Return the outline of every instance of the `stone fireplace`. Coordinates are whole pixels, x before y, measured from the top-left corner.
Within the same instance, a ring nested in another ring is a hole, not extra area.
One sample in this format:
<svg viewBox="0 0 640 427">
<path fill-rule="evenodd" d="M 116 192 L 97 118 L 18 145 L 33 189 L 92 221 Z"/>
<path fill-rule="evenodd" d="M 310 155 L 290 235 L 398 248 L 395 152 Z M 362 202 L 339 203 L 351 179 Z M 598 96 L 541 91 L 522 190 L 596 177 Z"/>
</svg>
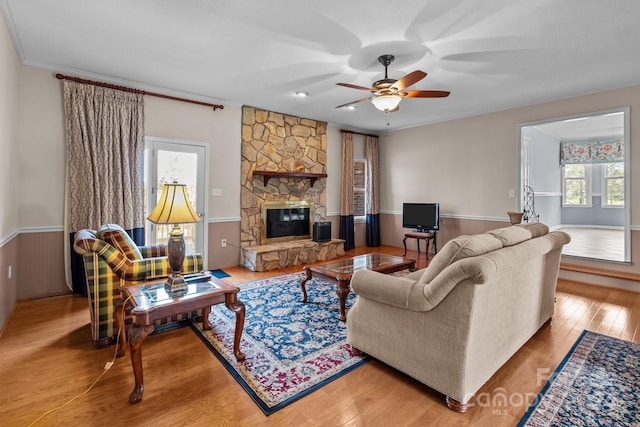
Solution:
<svg viewBox="0 0 640 427">
<path fill-rule="evenodd" d="M 244 105 L 242 109 L 241 182 L 241 247 L 261 245 L 262 229 L 262 207 L 265 202 L 270 203 L 307 202 L 313 206 L 314 221 L 323 221 L 326 215 L 326 178 L 313 180 L 293 177 L 273 177 L 265 181 L 263 176 L 253 174 L 254 171 L 295 172 L 326 174 L 326 122 L 311 120 L 258 109 Z"/>
<path fill-rule="evenodd" d="M 244 265 L 254 271 L 258 271 L 326 259 L 344 254 L 342 241 L 337 239 L 333 242 L 317 243 L 311 240 L 313 222 L 326 220 L 326 169 L 327 155 L 326 122 L 311 120 L 263 110 L 248 106 L 242 106 L 241 177 L 241 246 Z M 281 211 L 283 221 L 288 214 L 289 224 L 280 224 L 279 231 L 289 226 L 308 228 L 308 232 L 299 236 L 288 234 L 268 238 L 263 207 L 282 205 L 285 210 L 301 204 L 309 208 L 308 217 L 305 210 Z M 305 216 L 303 226 L 299 219 L 301 213 Z M 299 217 L 293 223 L 291 215 Z"/>
</svg>

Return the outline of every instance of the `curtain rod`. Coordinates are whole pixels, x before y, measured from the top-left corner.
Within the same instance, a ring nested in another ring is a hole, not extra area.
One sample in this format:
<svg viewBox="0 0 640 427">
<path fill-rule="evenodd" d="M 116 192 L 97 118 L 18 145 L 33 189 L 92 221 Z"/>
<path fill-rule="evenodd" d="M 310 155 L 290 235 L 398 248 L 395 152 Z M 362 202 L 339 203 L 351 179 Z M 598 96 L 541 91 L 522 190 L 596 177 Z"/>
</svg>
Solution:
<svg viewBox="0 0 640 427">
<path fill-rule="evenodd" d="M 166 95 L 122 86 L 89 80 L 68 76 L 58 73 L 55 77 L 60 80 L 68 80 L 83 84 L 88 84 L 96 86 L 119 90 L 121 91 L 157 97 L 172 100 L 189 103 L 210 107 L 215 111 L 217 109 L 224 109 L 224 106 L 220 104 L 215 104 Z"/>
<path fill-rule="evenodd" d="M 340 132 L 343 133 L 348 133 L 360 135 L 379 138 L 377 137 L 380 137 L 378 135 L 363 133 L 349 130 L 343 129 L 341 129 Z"/>
</svg>

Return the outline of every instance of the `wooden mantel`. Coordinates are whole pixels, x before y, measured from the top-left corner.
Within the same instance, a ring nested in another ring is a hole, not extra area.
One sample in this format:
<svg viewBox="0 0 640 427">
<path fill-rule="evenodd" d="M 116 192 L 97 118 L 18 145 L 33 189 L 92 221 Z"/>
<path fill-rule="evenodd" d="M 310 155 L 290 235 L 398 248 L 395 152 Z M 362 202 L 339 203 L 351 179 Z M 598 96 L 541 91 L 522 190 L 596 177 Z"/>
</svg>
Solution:
<svg viewBox="0 0 640 427">
<path fill-rule="evenodd" d="M 313 186 L 315 182 L 318 178 L 326 178 L 328 175 L 325 173 L 318 173 L 296 172 L 269 171 L 260 170 L 256 170 L 252 172 L 254 176 L 263 176 L 264 187 L 266 186 L 270 178 L 295 178 L 310 179 L 310 186 Z"/>
</svg>

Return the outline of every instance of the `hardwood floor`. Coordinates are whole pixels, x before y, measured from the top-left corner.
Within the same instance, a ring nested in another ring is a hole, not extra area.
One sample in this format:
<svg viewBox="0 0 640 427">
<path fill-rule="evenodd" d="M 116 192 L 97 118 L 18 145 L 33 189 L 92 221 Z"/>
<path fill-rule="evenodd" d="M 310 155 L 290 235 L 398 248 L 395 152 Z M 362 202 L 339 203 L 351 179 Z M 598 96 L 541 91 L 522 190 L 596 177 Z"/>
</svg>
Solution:
<svg viewBox="0 0 640 427">
<path fill-rule="evenodd" d="M 534 398 L 583 330 L 587 329 L 640 343 L 640 294 L 570 282 L 560 281 L 558 285 L 557 306 L 552 323 L 545 326 L 484 385 L 474 399 L 478 403 L 465 414 L 457 414 L 447 408 L 442 395 L 379 362 L 372 361 L 268 417 L 264 415 L 215 357 L 188 327 L 151 336 L 145 340 L 143 351 L 145 390 L 143 401 L 136 405 L 128 405 L 128 395 L 134 384 L 129 356 L 117 360 L 91 391 L 38 421 L 37 426 L 83 425 L 88 426 L 124 425 L 133 426 L 308 426 L 485 426 L 514 426 L 523 415 L 529 402 Z M 113 359 L 114 347 L 97 350 L 91 345 L 87 301 L 78 295 L 18 303 L 0 339 L 0 424 L 4 426 L 27 426 L 48 411 L 83 393 L 101 374 L 106 363 Z M 223 269 L 232 275 L 229 282 L 236 283 L 302 270 L 299 266 L 268 273 L 252 273 L 239 266 Z M 377 251 L 400 256 L 403 249 L 382 246 Z M 427 262 L 422 252 L 417 266 L 424 267 Z M 358 248 L 347 255 L 369 252 L 365 248 Z M 417 251 L 409 251 L 408 257 L 416 257 Z"/>
</svg>

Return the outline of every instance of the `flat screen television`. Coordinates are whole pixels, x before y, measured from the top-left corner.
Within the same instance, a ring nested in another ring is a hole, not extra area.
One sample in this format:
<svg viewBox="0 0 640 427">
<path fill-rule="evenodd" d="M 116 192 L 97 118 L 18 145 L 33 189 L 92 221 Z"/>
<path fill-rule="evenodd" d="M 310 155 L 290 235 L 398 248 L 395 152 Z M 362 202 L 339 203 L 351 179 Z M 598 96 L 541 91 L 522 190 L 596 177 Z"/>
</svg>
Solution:
<svg viewBox="0 0 640 427">
<path fill-rule="evenodd" d="M 426 232 L 440 229 L 439 228 L 439 203 L 403 203 L 403 228 L 409 228 L 414 229 L 420 232 Z"/>
</svg>

